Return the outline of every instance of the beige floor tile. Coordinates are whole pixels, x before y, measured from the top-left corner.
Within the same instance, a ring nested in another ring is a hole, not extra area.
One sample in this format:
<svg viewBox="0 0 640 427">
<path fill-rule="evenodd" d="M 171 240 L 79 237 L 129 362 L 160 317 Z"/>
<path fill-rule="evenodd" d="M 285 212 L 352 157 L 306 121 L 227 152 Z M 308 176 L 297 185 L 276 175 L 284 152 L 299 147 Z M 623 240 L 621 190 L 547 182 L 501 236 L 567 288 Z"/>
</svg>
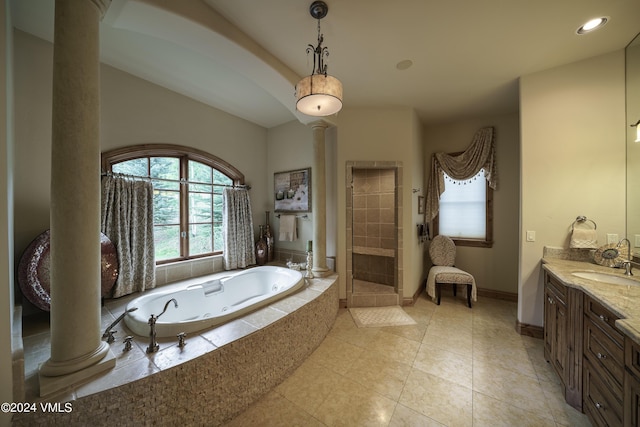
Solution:
<svg viewBox="0 0 640 427">
<path fill-rule="evenodd" d="M 416 356 L 413 367 L 440 378 L 451 381 L 457 384 L 472 389 L 472 369 L 473 363 L 472 358 L 434 347 L 425 342 L 421 346 Z"/>
<path fill-rule="evenodd" d="M 423 344 L 427 344 L 431 347 L 449 351 L 464 357 L 472 357 L 473 351 L 473 337 L 471 333 L 460 333 L 460 331 L 449 331 L 449 334 L 445 334 L 446 328 L 441 329 L 428 327 L 422 342 Z"/>
<path fill-rule="evenodd" d="M 327 336 L 321 345 L 309 356 L 308 360 L 313 363 L 324 366 L 337 373 L 343 374 L 348 371 L 350 367 L 360 356 L 364 350 L 363 348 L 338 339 L 331 336 Z"/>
<path fill-rule="evenodd" d="M 329 336 L 360 347 L 365 348 L 370 347 L 376 336 L 380 333 L 381 329 L 379 328 L 358 328 L 351 319 L 351 324 L 346 323 L 338 324 L 336 323 L 328 335 Z"/>
<path fill-rule="evenodd" d="M 541 386 L 552 415 L 558 425 L 567 426 L 589 426 L 591 425 L 586 415 L 580 412 L 566 403 L 564 397 L 564 391 L 559 381 L 552 382 L 540 381 Z"/>
<path fill-rule="evenodd" d="M 398 403 L 402 404 L 415 411 L 446 425 L 467 426 L 472 426 L 472 393 L 471 389 L 426 373 L 418 369 L 412 369 Z"/>
<path fill-rule="evenodd" d="M 402 363 L 411 364 L 414 360 L 421 343 L 414 341 L 392 334 L 382 331 L 380 331 L 375 337 L 373 341 L 367 345 L 366 349 L 374 350 L 387 356 L 394 360 Z"/>
<path fill-rule="evenodd" d="M 408 375 L 411 370 L 411 365 L 398 362 L 389 357 L 375 351 L 365 352 L 353 363 L 351 367 L 345 375 L 346 377 L 355 381 L 363 386 L 372 390 L 384 396 L 397 401 L 401 393 Z"/>
<path fill-rule="evenodd" d="M 271 392 L 264 397 L 258 402 L 227 424 L 230 427 L 243 427 L 250 426 L 273 427 L 321 427 L 324 425 L 312 416 L 276 392 Z"/>
<path fill-rule="evenodd" d="M 344 379 L 339 387 L 334 390 L 321 404 L 313 414 L 318 419 L 327 426 L 344 426 L 348 427 L 357 426 L 387 426 L 395 409 L 397 402 L 382 395 L 353 381 Z"/>
<path fill-rule="evenodd" d="M 416 324 L 418 325 L 402 326 L 395 326 L 385 327 L 381 328 L 382 331 L 396 335 L 417 342 L 421 342 L 426 332 L 427 328 L 427 324 Z"/>
<path fill-rule="evenodd" d="M 314 363 L 310 361 L 306 361 L 288 378 L 274 389 L 287 399 L 312 415 L 324 400 L 342 384 L 343 379 L 340 375 L 325 367 Z"/>
<path fill-rule="evenodd" d="M 504 402 L 474 391 L 473 396 L 473 427 L 511 427 L 515 426 L 522 427 L 555 427 L 554 419 L 541 417 L 538 413 L 527 411 Z"/>
<path fill-rule="evenodd" d="M 405 406 L 401 404 L 398 404 L 393 414 L 389 427 L 444 427 L 445 425 L 440 423 Z"/>
<path fill-rule="evenodd" d="M 550 412 L 542 389 L 537 379 L 514 371 L 504 369 L 503 365 L 494 361 L 474 358 L 473 365 L 473 390 L 477 391 L 525 410 L 533 411 L 541 414 Z"/>
</svg>

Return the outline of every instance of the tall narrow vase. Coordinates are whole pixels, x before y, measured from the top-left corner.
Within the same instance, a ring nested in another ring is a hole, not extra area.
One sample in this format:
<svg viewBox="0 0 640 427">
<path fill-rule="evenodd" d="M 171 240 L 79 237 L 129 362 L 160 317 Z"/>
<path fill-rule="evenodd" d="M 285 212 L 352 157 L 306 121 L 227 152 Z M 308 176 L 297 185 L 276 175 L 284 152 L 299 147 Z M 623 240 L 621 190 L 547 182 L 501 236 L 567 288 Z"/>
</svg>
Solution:
<svg viewBox="0 0 640 427">
<path fill-rule="evenodd" d="M 267 247 L 267 254 L 268 254 L 267 258 L 269 262 L 274 261 L 274 237 L 271 231 L 269 221 L 269 216 L 270 212 L 266 210 L 266 221 L 264 239 L 266 243 Z"/>
<path fill-rule="evenodd" d="M 262 225 L 259 226 L 260 232 L 259 237 L 255 245 L 256 264 L 261 265 L 266 264 L 268 257 L 268 250 L 264 235 L 264 229 Z"/>
</svg>

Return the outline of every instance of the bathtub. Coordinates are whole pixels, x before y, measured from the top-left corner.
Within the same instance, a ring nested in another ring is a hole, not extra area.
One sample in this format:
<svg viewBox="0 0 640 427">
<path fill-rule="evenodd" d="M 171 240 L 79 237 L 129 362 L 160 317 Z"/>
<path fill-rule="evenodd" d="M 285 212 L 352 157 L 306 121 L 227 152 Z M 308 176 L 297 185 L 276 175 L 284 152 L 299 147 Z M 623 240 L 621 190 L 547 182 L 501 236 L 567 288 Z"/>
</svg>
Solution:
<svg viewBox="0 0 640 427">
<path fill-rule="evenodd" d="M 127 314 L 124 320 L 128 328 L 137 335 L 148 336 L 150 331 L 149 319 L 152 314 L 158 316 L 170 299 L 174 298 L 178 304 L 177 309 L 172 302 L 167 306 L 167 310 L 156 322 L 156 337 L 172 337 L 181 332 L 189 333 L 219 325 L 275 301 L 300 289 L 305 284 L 301 272 L 281 267 L 271 266 L 261 266 L 242 271 L 228 276 L 220 275 L 203 278 L 199 281 L 190 280 L 182 284 L 170 285 L 147 292 L 127 304 L 127 311 L 135 307 L 138 309 Z"/>
</svg>

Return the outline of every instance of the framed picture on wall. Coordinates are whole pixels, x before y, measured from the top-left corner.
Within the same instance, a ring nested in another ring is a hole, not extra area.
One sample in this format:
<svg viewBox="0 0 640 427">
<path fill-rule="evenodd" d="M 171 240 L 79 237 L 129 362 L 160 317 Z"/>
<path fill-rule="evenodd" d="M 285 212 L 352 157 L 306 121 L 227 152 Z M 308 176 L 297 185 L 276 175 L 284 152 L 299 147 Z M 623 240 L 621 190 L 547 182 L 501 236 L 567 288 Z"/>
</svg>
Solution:
<svg viewBox="0 0 640 427">
<path fill-rule="evenodd" d="M 275 212 L 311 212 L 311 168 L 305 168 L 296 170 L 274 173 L 274 188 Z"/>
</svg>

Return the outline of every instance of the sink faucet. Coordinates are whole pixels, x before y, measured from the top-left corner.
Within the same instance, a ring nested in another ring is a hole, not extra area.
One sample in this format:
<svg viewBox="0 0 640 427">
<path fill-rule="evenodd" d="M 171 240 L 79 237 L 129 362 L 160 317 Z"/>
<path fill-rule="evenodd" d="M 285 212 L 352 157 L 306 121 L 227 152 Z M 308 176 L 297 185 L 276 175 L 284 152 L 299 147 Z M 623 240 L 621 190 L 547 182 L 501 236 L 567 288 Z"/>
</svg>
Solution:
<svg viewBox="0 0 640 427">
<path fill-rule="evenodd" d="M 132 307 L 132 308 L 125 310 L 125 312 L 120 315 L 113 323 L 108 326 L 102 336 L 102 339 L 105 339 L 109 344 L 113 343 L 115 340 L 113 334 L 118 331 L 112 331 L 112 328 L 116 326 L 127 314 L 134 311 L 138 309 L 137 307 Z"/>
<path fill-rule="evenodd" d="M 146 350 L 147 353 L 153 353 L 159 350 L 159 346 L 156 340 L 156 321 L 161 315 L 165 313 L 170 303 L 173 302 L 176 309 L 179 305 L 174 297 L 165 303 L 163 311 L 157 316 L 152 313 L 148 323 L 150 326 L 150 331 L 149 335 L 150 339 L 150 343 Z"/>
<path fill-rule="evenodd" d="M 621 263 L 622 265 L 625 269 L 625 275 L 627 276 L 631 276 L 633 275 L 632 270 L 632 265 L 631 261 L 632 257 L 631 252 L 631 244 L 629 239 L 625 238 L 621 240 L 620 241 L 617 246 L 619 247 L 621 244 L 626 243 L 627 249 L 626 256 L 627 254 L 627 259 L 625 260 Z"/>
</svg>

